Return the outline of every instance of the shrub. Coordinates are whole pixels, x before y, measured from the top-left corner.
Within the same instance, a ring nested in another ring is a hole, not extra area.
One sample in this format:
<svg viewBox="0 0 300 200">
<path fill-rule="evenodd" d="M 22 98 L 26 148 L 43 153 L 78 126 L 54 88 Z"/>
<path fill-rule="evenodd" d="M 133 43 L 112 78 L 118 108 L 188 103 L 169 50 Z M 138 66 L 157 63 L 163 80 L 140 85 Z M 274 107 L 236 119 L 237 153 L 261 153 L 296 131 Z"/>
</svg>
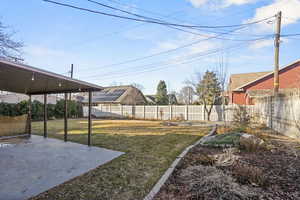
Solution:
<svg viewBox="0 0 300 200">
<path fill-rule="evenodd" d="M 251 166 L 247 164 L 243 164 L 239 162 L 237 162 L 231 167 L 233 176 L 236 178 L 239 183 L 244 184 L 250 184 L 260 186 L 266 186 L 267 184 L 267 177 L 260 168 L 253 166 Z"/>
<path fill-rule="evenodd" d="M 28 101 L 22 101 L 17 104 L 1 103 L 0 104 L 0 116 L 18 116 L 23 115 L 28 113 Z M 47 105 L 47 115 L 48 119 L 59 118 L 63 118 L 64 116 L 64 100 L 59 100 L 56 105 L 50 104 Z M 75 101 L 69 101 L 68 104 L 68 116 L 71 117 L 82 117 L 83 113 L 81 104 Z M 32 102 L 32 119 L 35 120 L 42 120 L 43 118 L 44 108 L 43 104 L 36 100 Z"/>
<path fill-rule="evenodd" d="M 238 107 L 234 109 L 233 118 L 233 122 L 235 126 L 239 128 L 243 128 L 247 127 L 250 123 L 250 119 L 251 119 L 249 114 L 248 113 L 247 108 L 244 106 L 242 106 L 238 105 Z"/>
<path fill-rule="evenodd" d="M 265 145 L 263 141 L 259 138 L 255 136 L 250 137 L 252 138 L 247 138 L 241 137 L 239 143 L 239 148 L 242 150 L 249 152 L 257 152 L 257 151 L 265 149 Z"/>
<path fill-rule="evenodd" d="M 258 196 L 253 192 L 249 188 L 244 186 L 240 186 L 231 176 L 225 174 L 220 170 L 214 167 L 208 166 L 203 166 L 194 166 L 184 169 L 180 175 L 179 181 L 183 184 L 187 185 L 192 195 L 186 199 L 234 199 L 232 200 L 241 199 L 252 199 Z"/>
</svg>

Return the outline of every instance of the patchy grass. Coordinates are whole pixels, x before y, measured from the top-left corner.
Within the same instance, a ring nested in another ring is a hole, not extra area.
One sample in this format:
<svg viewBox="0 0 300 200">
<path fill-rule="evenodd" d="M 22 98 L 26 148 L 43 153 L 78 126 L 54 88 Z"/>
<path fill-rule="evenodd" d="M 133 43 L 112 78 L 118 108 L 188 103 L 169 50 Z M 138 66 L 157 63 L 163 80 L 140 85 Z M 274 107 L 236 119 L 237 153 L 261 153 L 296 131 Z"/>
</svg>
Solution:
<svg viewBox="0 0 300 200">
<path fill-rule="evenodd" d="M 125 154 L 112 161 L 68 182 L 54 188 L 31 199 L 63 199 L 67 200 L 80 199 L 118 199 L 122 200 L 133 199 L 141 199 L 149 192 L 152 187 L 172 162 L 181 152 L 184 148 L 198 140 L 202 136 L 208 132 L 207 128 L 195 127 L 163 126 L 161 122 L 157 121 L 127 120 L 93 120 L 93 126 L 92 145 L 125 152 Z M 69 120 L 69 140 L 75 142 L 86 144 L 87 140 L 87 125 L 86 120 Z M 63 120 L 48 121 L 48 131 L 49 137 L 53 137 L 63 139 Z M 32 125 L 33 133 L 41 134 L 43 131 L 43 122 L 34 122 Z"/>
<path fill-rule="evenodd" d="M 222 134 L 216 135 L 213 139 L 206 142 L 203 144 L 210 145 L 235 145 L 239 143 L 240 134 L 238 133 L 229 133 L 227 134 Z"/>
</svg>

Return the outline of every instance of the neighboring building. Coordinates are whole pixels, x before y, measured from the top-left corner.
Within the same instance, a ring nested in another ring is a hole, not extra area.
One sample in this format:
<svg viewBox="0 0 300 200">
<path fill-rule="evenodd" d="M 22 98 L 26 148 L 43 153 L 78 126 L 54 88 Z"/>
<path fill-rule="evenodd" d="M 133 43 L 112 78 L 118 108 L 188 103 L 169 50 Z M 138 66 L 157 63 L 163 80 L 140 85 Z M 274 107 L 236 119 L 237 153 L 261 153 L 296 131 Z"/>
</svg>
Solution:
<svg viewBox="0 0 300 200">
<path fill-rule="evenodd" d="M 156 103 L 156 95 L 145 95 L 147 102 L 147 103 L 151 105 L 155 105 Z M 173 104 L 171 105 L 176 104 L 174 105 L 178 104 L 177 98 L 175 94 L 168 94 L 168 99 L 169 97 L 170 104 Z"/>
<path fill-rule="evenodd" d="M 0 95 L 0 103 L 5 103 L 16 104 L 22 101 L 30 99 L 29 98 L 27 95 L 14 93 L 7 93 L 1 92 Z M 48 95 L 47 100 L 48 104 L 56 104 L 58 100 L 63 99 L 56 95 Z M 43 95 L 32 95 L 32 101 L 39 101 L 40 103 L 44 103 L 44 99 Z"/>
<path fill-rule="evenodd" d="M 156 103 L 156 99 L 155 95 L 145 95 L 147 102 L 147 103 L 151 105 L 155 105 Z"/>
<path fill-rule="evenodd" d="M 230 103 L 234 104 L 245 105 L 251 105 L 255 103 L 255 98 L 270 95 L 272 94 L 274 81 L 274 72 L 260 72 L 256 73 L 235 74 L 231 75 L 228 88 L 229 92 L 229 97 Z M 295 62 L 288 65 L 284 67 L 279 70 L 279 91 L 284 92 L 285 90 L 289 90 L 297 88 L 300 88 L 300 60 Z"/>
<path fill-rule="evenodd" d="M 142 92 L 138 89 L 132 86 L 115 86 L 113 87 L 107 87 L 102 90 L 102 91 L 93 93 L 92 103 L 95 105 L 102 104 L 113 104 L 132 105 L 143 105 L 147 103 L 147 101 L 145 97 Z M 84 105 L 85 104 L 89 103 L 88 102 L 86 97 L 83 101 Z"/>
</svg>

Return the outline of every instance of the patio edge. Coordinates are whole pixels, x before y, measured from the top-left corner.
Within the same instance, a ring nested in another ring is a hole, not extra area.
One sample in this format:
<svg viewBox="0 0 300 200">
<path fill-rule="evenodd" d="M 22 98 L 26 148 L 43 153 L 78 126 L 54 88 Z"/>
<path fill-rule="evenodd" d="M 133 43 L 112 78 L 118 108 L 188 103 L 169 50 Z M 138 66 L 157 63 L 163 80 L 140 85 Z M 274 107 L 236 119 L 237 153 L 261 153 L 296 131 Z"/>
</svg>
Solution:
<svg viewBox="0 0 300 200">
<path fill-rule="evenodd" d="M 217 129 L 217 124 L 216 124 L 212 127 L 214 128 L 210 131 L 208 135 L 202 137 L 197 141 L 193 144 L 189 146 L 175 159 L 171 165 L 161 177 L 148 194 L 144 199 L 145 200 L 153 200 L 153 199 L 158 192 L 159 192 L 161 188 L 165 183 L 173 172 L 183 157 L 193 148 L 199 144 L 208 137 L 215 134 L 215 133 Z"/>
</svg>

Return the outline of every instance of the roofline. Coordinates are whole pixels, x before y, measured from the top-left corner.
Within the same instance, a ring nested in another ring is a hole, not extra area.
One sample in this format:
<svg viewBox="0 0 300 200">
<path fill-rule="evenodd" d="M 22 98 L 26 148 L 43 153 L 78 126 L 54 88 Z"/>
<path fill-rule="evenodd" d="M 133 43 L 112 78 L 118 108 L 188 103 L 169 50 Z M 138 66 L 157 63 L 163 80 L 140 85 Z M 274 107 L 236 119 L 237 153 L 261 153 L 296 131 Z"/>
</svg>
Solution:
<svg viewBox="0 0 300 200">
<path fill-rule="evenodd" d="M 275 72 L 273 71 L 269 73 L 258 78 L 243 85 L 233 90 L 234 91 L 239 91 L 243 90 L 244 87 L 251 84 L 256 82 L 257 81 L 266 77 L 273 74 Z M 300 59 L 299 59 L 295 61 L 282 67 L 283 68 L 279 69 L 279 72 L 290 66 L 295 64 L 299 62 L 300 62 Z"/>
<path fill-rule="evenodd" d="M 91 89 L 101 90 L 104 88 L 95 84 L 90 83 L 76 79 L 71 78 L 66 76 L 61 75 L 56 73 L 41 69 L 31 66 L 24 64 L 14 62 L 5 60 L 0 58 L 0 62 L 4 64 L 11 65 L 12 65 L 17 68 L 27 71 L 35 73 L 37 73 L 50 77 L 52 77 L 65 80 L 88 86 L 89 87 L 91 87 Z M 77 91 L 78 93 L 78 90 Z"/>
<path fill-rule="evenodd" d="M 137 89 L 139 89 L 131 85 L 121 85 L 119 86 L 111 86 L 103 87 L 103 89 L 112 89 L 116 88 L 129 87 L 133 87 Z"/>
</svg>

